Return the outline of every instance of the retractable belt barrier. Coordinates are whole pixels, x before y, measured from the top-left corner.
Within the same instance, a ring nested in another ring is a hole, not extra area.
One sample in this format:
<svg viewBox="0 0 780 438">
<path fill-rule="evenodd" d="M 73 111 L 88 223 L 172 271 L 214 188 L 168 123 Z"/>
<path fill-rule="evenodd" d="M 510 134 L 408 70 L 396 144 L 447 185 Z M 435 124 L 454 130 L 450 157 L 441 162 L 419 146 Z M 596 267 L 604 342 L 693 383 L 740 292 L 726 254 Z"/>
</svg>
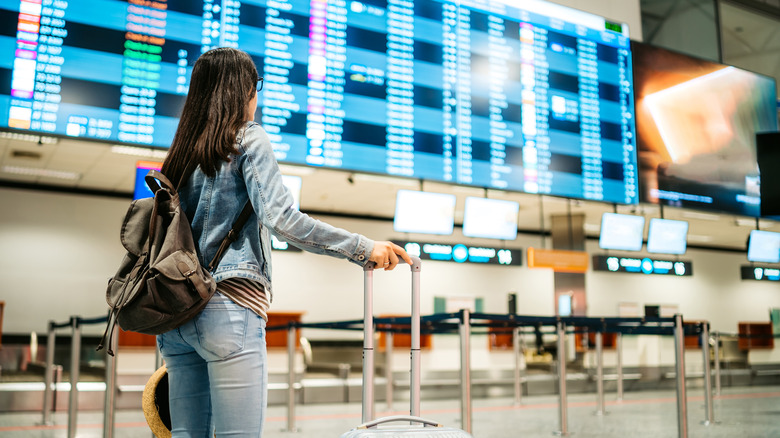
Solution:
<svg viewBox="0 0 780 438">
<path fill-rule="evenodd" d="M 568 435 L 566 388 L 565 336 L 576 333 L 596 333 L 598 415 L 604 415 L 603 372 L 603 333 L 617 333 L 618 400 L 622 400 L 622 335 L 650 335 L 675 336 L 675 361 L 678 415 L 678 437 L 688 437 L 685 377 L 684 336 L 700 336 L 704 362 L 705 416 L 704 424 L 715 424 L 713 411 L 709 347 L 711 337 L 714 341 L 716 394 L 720 395 L 719 339 L 722 335 L 743 338 L 780 338 L 780 334 L 731 334 L 720 332 L 710 333 L 708 321 L 683 325 L 682 314 L 671 318 L 647 317 L 642 318 L 525 316 L 526 315 L 473 313 L 465 309 L 455 313 L 441 313 L 421 317 L 421 334 L 459 334 L 461 341 L 461 416 L 464 430 L 471 429 L 471 402 L 470 335 L 488 333 L 473 330 L 488 328 L 492 334 L 501 333 L 512 334 L 515 359 L 515 403 L 519 404 L 522 396 L 522 377 L 520 371 L 520 359 L 525 348 L 523 334 L 557 334 L 557 375 L 559 382 L 559 427 L 556 434 Z M 43 405 L 43 424 L 50 424 L 53 401 L 54 351 L 57 330 L 70 327 L 72 331 L 69 404 L 68 411 L 68 438 L 75 438 L 77 426 L 78 386 L 82 325 L 105 324 L 108 317 L 85 318 L 73 316 L 66 322 L 49 321 L 47 343 L 45 385 Z M 295 431 L 295 391 L 302 386 L 296 383 L 294 365 L 297 330 L 307 328 L 355 331 L 363 329 L 364 320 L 356 320 L 310 323 L 297 322 L 267 327 L 267 331 L 288 330 L 288 431 Z M 106 369 L 106 388 L 104 408 L 104 438 L 112 438 L 114 434 L 116 384 L 116 357 L 107 356 Z M 410 334 L 411 317 L 372 318 L 375 330 L 388 335 L 388 356 L 392 352 L 392 334 Z M 392 373 L 388 357 L 387 388 L 387 406 L 392 407 Z"/>
<path fill-rule="evenodd" d="M 672 318 L 650 317 L 623 318 L 619 317 L 559 317 L 477 313 L 464 309 L 459 312 L 428 315 L 421 318 L 421 334 L 459 334 L 461 341 L 461 414 L 462 428 L 469 432 L 471 428 L 471 402 L 470 337 L 473 328 L 505 329 L 507 333 L 512 333 L 515 347 L 515 402 L 520 403 L 522 392 L 520 366 L 520 358 L 523 349 L 518 346 L 524 328 L 532 327 L 535 333 L 557 334 L 559 394 L 559 428 L 555 433 L 568 436 L 566 385 L 565 335 L 575 333 L 596 332 L 597 370 L 598 415 L 604 415 L 603 372 L 603 333 L 616 333 L 618 341 L 618 398 L 622 400 L 622 335 L 658 335 L 675 337 L 675 358 L 678 416 L 678 437 L 684 438 L 688 437 L 684 353 L 684 336 L 701 336 L 705 373 L 705 424 L 714 423 L 710 378 L 709 349 L 709 322 L 683 325 L 682 314 Z M 295 392 L 296 388 L 294 367 L 296 330 L 303 329 L 363 330 L 364 320 L 343 321 L 314 323 L 292 322 L 284 325 L 266 327 L 268 331 L 288 330 L 288 431 L 295 431 Z M 373 318 L 374 330 L 391 335 L 397 333 L 410 334 L 411 317 Z M 386 373 L 387 383 L 387 403 L 389 409 L 392 405 L 392 373 L 389 367 Z M 549 327 L 553 330 L 541 332 L 542 327 Z"/>
<path fill-rule="evenodd" d="M 70 358 L 70 385 L 69 394 L 67 438 L 75 438 L 77 429 L 78 395 L 78 383 L 80 375 L 81 343 L 81 330 L 83 326 L 95 324 L 107 324 L 108 316 L 85 318 L 78 316 L 71 316 L 69 321 L 60 323 L 49 321 L 47 335 L 46 362 L 44 381 L 44 393 L 42 411 L 42 423 L 47 425 L 52 423 L 51 417 L 54 400 L 54 389 L 53 380 L 55 371 L 54 358 L 56 330 L 70 327 L 72 336 Z M 112 438 L 114 434 L 116 383 L 116 358 L 107 355 L 105 381 L 106 389 L 104 403 L 104 438 Z"/>
</svg>

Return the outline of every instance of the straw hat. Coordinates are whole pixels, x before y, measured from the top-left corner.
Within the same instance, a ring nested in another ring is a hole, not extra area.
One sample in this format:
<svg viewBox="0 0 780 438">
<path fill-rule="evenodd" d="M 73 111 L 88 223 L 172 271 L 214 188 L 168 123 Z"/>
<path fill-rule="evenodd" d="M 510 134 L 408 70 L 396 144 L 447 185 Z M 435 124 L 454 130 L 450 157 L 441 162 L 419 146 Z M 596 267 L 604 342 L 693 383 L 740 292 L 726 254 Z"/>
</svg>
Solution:
<svg viewBox="0 0 780 438">
<path fill-rule="evenodd" d="M 147 422 L 151 430 L 157 438 L 171 438 L 171 425 L 168 395 L 168 383 L 167 368 L 163 364 L 150 378 L 146 384 L 142 398 L 142 407 Z"/>
</svg>

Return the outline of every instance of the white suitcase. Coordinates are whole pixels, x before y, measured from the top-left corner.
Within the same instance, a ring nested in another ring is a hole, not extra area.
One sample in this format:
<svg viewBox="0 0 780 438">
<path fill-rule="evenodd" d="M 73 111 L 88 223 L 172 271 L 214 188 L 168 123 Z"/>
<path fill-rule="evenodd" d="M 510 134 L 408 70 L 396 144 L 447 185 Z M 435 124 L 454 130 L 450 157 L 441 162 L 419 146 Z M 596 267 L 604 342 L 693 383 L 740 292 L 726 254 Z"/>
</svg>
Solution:
<svg viewBox="0 0 780 438">
<path fill-rule="evenodd" d="M 373 385 L 374 363 L 373 289 L 373 263 L 369 263 L 364 270 L 364 325 L 362 418 L 363 424 L 343 434 L 340 438 L 402 438 L 406 437 L 421 438 L 425 437 L 436 438 L 472 438 L 470 434 L 460 429 L 445 427 L 436 422 L 419 417 L 420 401 L 420 279 L 421 262 L 419 258 L 412 257 L 414 262 L 411 266 L 412 278 L 411 354 L 410 415 L 389 416 L 373 420 L 371 417 L 374 411 L 374 390 Z M 387 424 L 403 422 L 412 424 Z"/>
</svg>

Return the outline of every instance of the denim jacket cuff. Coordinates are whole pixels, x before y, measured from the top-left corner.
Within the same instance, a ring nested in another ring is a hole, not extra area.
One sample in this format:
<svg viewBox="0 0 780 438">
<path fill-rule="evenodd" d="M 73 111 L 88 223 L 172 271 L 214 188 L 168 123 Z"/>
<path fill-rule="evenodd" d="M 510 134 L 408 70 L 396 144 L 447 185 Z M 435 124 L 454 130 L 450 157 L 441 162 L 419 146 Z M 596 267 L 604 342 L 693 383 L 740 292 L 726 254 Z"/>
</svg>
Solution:
<svg viewBox="0 0 780 438">
<path fill-rule="evenodd" d="M 375 244 L 373 240 L 369 239 L 364 236 L 360 235 L 357 248 L 354 255 L 350 261 L 357 264 L 363 268 L 368 262 L 372 253 Z"/>
</svg>

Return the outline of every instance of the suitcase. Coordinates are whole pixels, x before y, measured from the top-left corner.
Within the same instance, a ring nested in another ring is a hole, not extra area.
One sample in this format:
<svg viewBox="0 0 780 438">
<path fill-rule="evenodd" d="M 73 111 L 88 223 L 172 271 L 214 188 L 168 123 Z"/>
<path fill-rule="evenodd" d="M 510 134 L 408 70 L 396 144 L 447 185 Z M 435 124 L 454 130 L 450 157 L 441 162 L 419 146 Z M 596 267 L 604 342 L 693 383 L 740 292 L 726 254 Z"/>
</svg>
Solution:
<svg viewBox="0 0 780 438">
<path fill-rule="evenodd" d="M 364 336 L 363 359 L 362 424 L 342 435 L 341 438 L 401 438 L 405 437 L 424 438 L 472 438 L 470 434 L 460 429 L 445 427 L 436 422 L 419 417 L 420 401 L 420 280 L 421 260 L 412 256 L 414 262 L 411 266 L 412 278 L 411 354 L 410 415 L 399 415 L 373 419 L 374 407 L 374 389 L 373 385 L 374 363 L 373 291 L 373 263 L 369 263 L 364 269 Z M 404 422 L 408 424 L 387 424 Z"/>
</svg>

